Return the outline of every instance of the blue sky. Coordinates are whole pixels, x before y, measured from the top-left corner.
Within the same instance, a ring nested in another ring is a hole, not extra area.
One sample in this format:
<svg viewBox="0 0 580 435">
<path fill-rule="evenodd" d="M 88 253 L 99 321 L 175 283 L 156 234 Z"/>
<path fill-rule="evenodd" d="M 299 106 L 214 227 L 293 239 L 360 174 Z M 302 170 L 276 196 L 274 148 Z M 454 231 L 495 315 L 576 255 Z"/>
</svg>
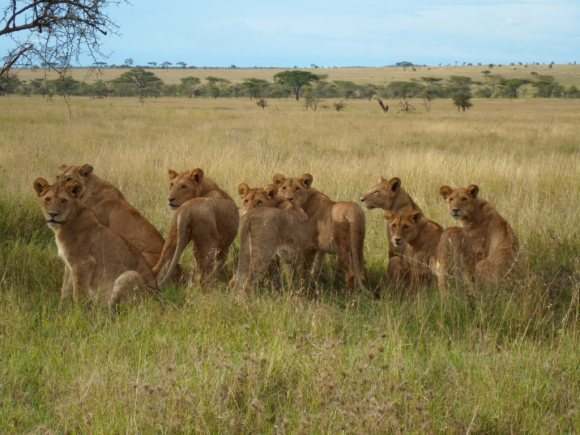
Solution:
<svg viewBox="0 0 580 435">
<path fill-rule="evenodd" d="M 313 63 L 324 66 L 366 65 L 371 66 L 387 65 L 403 60 L 431 64 L 462 62 L 506 63 L 535 61 L 565 63 L 580 60 L 580 0 L 315 0 L 276 1 L 272 0 L 219 1 L 171 0 L 131 0 L 131 4 L 111 9 L 111 14 L 119 26 L 120 35 L 106 37 L 103 50 L 110 63 L 120 63 L 129 56 L 141 64 L 151 61 L 184 61 L 191 65 L 240 66 L 304 66 Z"/>
</svg>

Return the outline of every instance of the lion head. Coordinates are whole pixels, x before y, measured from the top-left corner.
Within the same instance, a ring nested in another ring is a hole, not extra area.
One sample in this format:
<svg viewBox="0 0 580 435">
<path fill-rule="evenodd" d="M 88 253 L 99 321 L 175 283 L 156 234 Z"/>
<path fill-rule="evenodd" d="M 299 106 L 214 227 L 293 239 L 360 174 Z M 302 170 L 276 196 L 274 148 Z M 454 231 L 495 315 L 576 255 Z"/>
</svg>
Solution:
<svg viewBox="0 0 580 435">
<path fill-rule="evenodd" d="M 39 177 L 33 183 L 33 187 L 38 197 L 43 214 L 47 223 L 50 228 L 55 229 L 69 221 L 75 215 L 79 208 L 79 204 L 78 199 L 82 192 L 83 188 L 81 184 L 76 181 L 62 182 L 56 182 L 51 186 L 46 179 Z"/>
<path fill-rule="evenodd" d="M 89 164 L 85 164 L 81 166 L 74 166 L 63 164 L 59 168 L 62 172 L 57 175 L 57 182 L 66 183 L 71 182 L 75 182 L 79 184 L 85 189 L 90 176 L 93 172 L 94 168 Z"/>
<path fill-rule="evenodd" d="M 274 185 L 269 185 L 264 188 L 250 188 L 248 184 L 244 183 L 241 183 L 238 188 L 238 192 L 242 200 L 241 215 L 245 214 L 248 210 L 261 207 L 276 207 L 278 203 L 277 196 L 277 187 Z"/>
<path fill-rule="evenodd" d="M 303 207 L 310 197 L 313 191 L 311 187 L 313 182 L 313 175 L 306 173 L 297 178 L 288 178 L 280 174 L 273 175 L 273 184 L 277 187 L 279 198 L 283 200 L 286 200 L 297 207 Z"/>
<path fill-rule="evenodd" d="M 359 200 L 364 203 L 368 209 L 382 208 L 386 210 L 392 209 L 399 194 L 401 189 L 401 181 L 397 176 L 388 180 L 381 176 L 378 181 L 378 183 L 374 186 L 365 194 Z"/>
<path fill-rule="evenodd" d="M 188 200 L 202 196 L 204 173 L 202 169 L 197 168 L 190 171 L 179 173 L 173 170 L 168 170 L 169 182 L 169 188 L 168 203 L 171 208 L 176 209 Z"/>
<path fill-rule="evenodd" d="M 454 189 L 446 185 L 440 188 L 440 194 L 447 203 L 451 215 L 454 219 L 463 220 L 469 220 L 477 210 L 479 202 L 478 198 L 479 186 L 471 184 L 466 188 L 458 188 Z"/>
<path fill-rule="evenodd" d="M 420 234 L 421 230 L 420 226 L 424 218 L 423 214 L 419 211 L 415 210 L 407 210 L 398 213 L 387 211 L 385 213 L 385 217 L 388 222 L 392 244 L 396 247 L 401 247 L 415 240 Z"/>
</svg>

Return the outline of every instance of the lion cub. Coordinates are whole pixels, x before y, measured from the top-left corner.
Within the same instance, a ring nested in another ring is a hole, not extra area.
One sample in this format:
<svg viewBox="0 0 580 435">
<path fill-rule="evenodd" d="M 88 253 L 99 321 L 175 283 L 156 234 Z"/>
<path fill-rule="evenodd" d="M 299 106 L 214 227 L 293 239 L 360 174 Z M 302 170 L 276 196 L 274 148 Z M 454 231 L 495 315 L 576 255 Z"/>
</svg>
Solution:
<svg viewBox="0 0 580 435">
<path fill-rule="evenodd" d="M 163 278 L 159 280 L 160 287 L 165 284 L 168 278 L 173 275 L 183 252 L 189 243 L 193 242 L 195 262 L 199 271 L 201 284 L 206 284 L 224 265 L 229 249 L 237 234 L 239 222 L 239 214 L 235 203 L 228 194 L 224 191 L 212 180 L 204 175 L 204 171 L 198 168 L 193 170 L 180 173 L 172 170 L 168 170 L 169 180 L 169 194 L 168 201 L 170 208 L 176 210 L 172 222 L 171 227 L 158 263 L 153 269 L 155 273 L 160 275 L 167 262 L 171 261 Z"/>
<path fill-rule="evenodd" d="M 400 271 L 393 277 L 396 283 L 404 283 L 414 288 L 430 282 L 433 276 L 432 272 L 437 254 L 437 248 L 444 229 L 435 222 L 426 218 L 421 211 L 406 209 L 400 212 L 385 211 L 385 216 L 387 220 L 392 244 L 397 248 L 404 248 L 408 244 L 412 249 L 408 250 L 405 257 L 408 270 Z"/>
<path fill-rule="evenodd" d="M 448 258 L 451 253 L 456 257 L 460 256 L 462 261 L 466 264 L 475 264 L 475 277 L 478 282 L 489 283 L 496 283 L 508 274 L 514 264 L 519 248 L 518 240 L 511 226 L 497 211 L 493 206 L 486 201 L 478 197 L 479 189 L 478 185 L 470 185 L 466 188 L 453 188 L 446 186 L 440 187 L 440 194 L 447 203 L 451 216 L 462 224 L 461 233 L 449 238 L 441 247 L 440 272 L 443 276 L 447 276 L 447 270 L 450 266 Z"/>
<path fill-rule="evenodd" d="M 302 209 L 294 204 L 279 197 L 277 185 L 269 185 L 264 188 L 251 188 L 245 183 L 241 183 L 238 189 L 242 202 L 240 213 L 242 217 L 240 227 L 240 251 L 237 271 L 230 283 L 230 287 L 240 289 L 247 290 L 258 278 L 266 273 L 277 257 L 281 257 L 285 262 L 299 266 L 305 250 L 314 248 L 311 244 L 312 235 L 306 223 L 308 217 Z"/>
<path fill-rule="evenodd" d="M 75 302 L 86 296 L 94 301 L 101 302 L 113 307 L 123 300 L 144 294 L 146 290 L 157 290 L 156 280 L 148 264 L 139 251 L 108 227 L 100 223 L 93 211 L 81 204 L 82 185 L 74 181 L 66 183 L 60 182 L 51 185 L 43 178 L 37 178 L 32 185 L 39 198 L 40 205 L 48 225 L 54 233 L 59 255 L 65 264 L 65 273 L 61 293 L 61 301 L 71 296 Z"/>
</svg>

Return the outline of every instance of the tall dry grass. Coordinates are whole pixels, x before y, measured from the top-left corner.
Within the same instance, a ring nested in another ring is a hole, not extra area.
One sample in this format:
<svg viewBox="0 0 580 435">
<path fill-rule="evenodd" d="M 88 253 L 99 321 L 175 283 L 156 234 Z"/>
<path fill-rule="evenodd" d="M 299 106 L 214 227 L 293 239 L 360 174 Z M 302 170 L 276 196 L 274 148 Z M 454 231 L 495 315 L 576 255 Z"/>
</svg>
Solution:
<svg viewBox="0 0 580 435">
<path fill-rule="evenodd" d="M 151 432 L 155 431 L 246 432 L 416 432 L 574 432 L 580 425 L 579 347 L 580 237 L 578 230 L 580 211 L 580 102 L 559 100 L 476 101 L 473 111 L 457 114 L 449 101 L 436 101 L 430 113 L 382 114 L 375 102 L 347 101 L 346 111 L 338 113 L 328 108 L 309 113 L 292 101 L 276 100 L 264 111 L 248 100 L 155 99 L 141 104 L 133 99 L 72 99 L 72 118 L 61 100 L 0 98 L 0 344 L 0 428 L 5 432 Z M 241 181 L 264 185 L 276 171 L 290 174 L 313 173 L 315 186 L 338 200 L 355 200 L 381 176 L 398 176 L 429 217 L 445 225 L 453 224 L 437 192 L 440 185 L 480 184 L 481 192 L 512 224 L 522 243 L 522 266 L 515 280 L 471 299 L 459 293 L 444 301 L 429 288 L 414 298 L 394 296 L 385 280 L 386 236 L 381 212 L 367 212 L 368 227 L 365 253 L 372 283 L 385 289 L 385 298 L 376 302 L 366 295 L 345 296 L 331 284 L 325 285 L 320 299 L 266 290 L 241 306 L 221 287 L 204 294 L 197 289 L 169 289 L 163 300 L 131 308 L 114 320 L 98 309 L 57 309 L 60 264 L 35 202 L 31 184 L 36 176 L 53 176 L 60 164 L 93 163 L 96 173 L 118 185 L 130 201 L 165 232 L 171 217 L 166 205 L 167 170 L 200 167 L 233 195 Z"/>
</svg>

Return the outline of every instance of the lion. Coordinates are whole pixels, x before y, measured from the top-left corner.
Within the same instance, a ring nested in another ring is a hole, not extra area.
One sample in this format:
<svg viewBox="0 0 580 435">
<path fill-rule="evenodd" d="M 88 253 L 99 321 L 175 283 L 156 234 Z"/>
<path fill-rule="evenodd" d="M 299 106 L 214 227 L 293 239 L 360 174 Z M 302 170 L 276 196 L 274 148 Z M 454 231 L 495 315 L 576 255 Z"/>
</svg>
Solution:
<svg viewBox="0 0 580 435">
<path fill-rule="evenodd" d="M 474 264 L 475 281 L 490 284 L 496 284 L 510 272 L 514 265 L 519 249 L 519 242 L 511 226 L 497 211 L 490 203 L 478 197 L 480 187 L 472 184 L 465 188 L 452 188 L 446 185 L 440 188 L 440 194 L 447 203 L 451 216 L 462 224 L 462 228 L 454 231 L 455 234 L 446 241 L 446 245 L 441 245 L 440 272 L 442 276 L 446 275 L 448 266 L 445 262 L 445 250 L 459 256 L 466 265 Z"/>
<path fill-rule="evenodd" d="M 120 235 L 139 250 L 151 267 L 155 266 L 160 256 L 164 242 L 163 238 L 157 229 L 127 201 L 123 195 L 115 186 L 100 178 L 93 171 L 93 167 L 87 164 L 80 166 L 61 165 L 62 173 L 57 176 L 57 180 L 63 182 L 75 181 L 83 187 L 80 199 L 81 203 L 92 210 L 101 224 L 107 226 L 114 232 Z"/>
<path fill-rule="evenodd" d="M 439 224 L 425 217 L 421 211 L 408 209 L 398 212 L 385 211 L 385 216 L 387 220 L 392 244 L 397 248 L 403 248 L 408 244 L 411 248 L 403 258 L 407 261 L 402 262 L 399 257 L 392 257 L 394 274 L 393 278 L 397 284 L 405 284 L 414 289 L 422 285 L 430 283 L 434 275 L 434 268 L 437 254 L 437 250 L 443 230 Z"/>
<path fill-rule="evenodd" d="M 58 182 L 51 185 L 43 178 L 38 177 L 34 182 L 33 186 L 48 226 L 54 233 L 59 255 L 65 265 L 65 273 L 61 290 L 61 302 L 71 297 L 76 302 L 85 297 L 96 302 L 106 303 L 110 307 L 114 307 L 122 301 L 154 292 L 157 288 L 155 276 L 142 254 L 132 245 L 98 220 L 93 210 L 85 206 L 82 201 L 83 186 L 76 181 Z"/>
<path fill-rule="evenodd" d="M 230 247 L 236 237 L 239 224 L 239 213 L 235 203 L 229 195 L 224 191 L 212 180 L 204 175 L 204 171 L 198 168 L 193 170 L 179 173 L 173 170 L 168 171 L 170 186 L 168 198 L 169 207 L 176 210 L 173 218 L 170 231 L 157 264 L 153 269 L 154 273 L 160 275 L 167 262 L 171 261 L 165 275 L 159 281 L 159 287 L 164 285 L 168 277 L 172 276 L 187 245 L 192 241 L 194 249 L 194 257 L 198 267 L 202 285 L 206 284 L 217 272 L 223 268 Z"/>
<path fill-rule="evenodd" d="M 352 202 L 335 202 L 318 190 L 312 188 L 313 176 L 306 173 L 300 177 L 288 178 L 280 174 L 273 175 L 273 183 L 278 186 L 278 193 L 282 199 L 286 200 L 304 210 L 308 218 L 307 224 L 311 226 L 312 241 L 313 249 L 307 255 L 307 263 L 312 263 L 311 272 L 316 275 L 324 254 L 329 253 L 337 253 L 340 267 L 345 272 L 347 287 L 352 288 L 357 287 L 363 289 L 365 276 L 364 261 L 365 216 L 360 206 Z"/>
<path fill-rule="evenodd" d="M 388 179 L 381 176 L 376 184 L 365 194 L 360 197 L 360 201 L 365 204 L 368 210 L 379 208 L 384 210 L 384 216 L 388 223 L 388 213 L 397 213 L 404 210 L 417 211 L 421 211 L 420 208 L 402 186 L 401 178 L 395 177 Z M 410 274 L 410 266 L 405 259 L 405 255 L 412 257 L 412 252 L 403 252 L 403 248 L 409 251 L 413 249 L 407 245 L 404 247 L 395 247 L 392 242 L 389 226 L 387 222 L 386 228 L 388 241 L 388 264 L 387 275 L 390 281 L 397 283 L 401 278 Z"/>
<path fill-rule="evenodd" d="M 269 185 L 264 188 L 251 188 L 245 183 L 240 183 L 238 190 L 242 200 L 240 211 L 241 218 L 240 231 L 240 251 L 237 270 L 234 277 L 230 283 L 230 287 L 246 290 L 261 276 L 267 271 L 277 257 L 281 257 L 286 262 L 299 268 L 303 254 L 306 250 L 315 248 L 311 246 L 312 236 L 309 232 L 310 226 L 304 224 L 309 219 L 304 211 L 290 202 L 279 197 L 277 193 L 277 185 Z"/>
<path fill-rule="evenodd" d="M 294 211 L 299 219 L 305 222 L 308 218 L 304 210 L 297 206 L 293 203 L 280 197 L 278 194 L 278 187 L 274 184 L 270 184 L 263 188 L 259 187 L 251 188 L 245 183 L 241 183 L 238 188 L 238 192 L 241 198 L 242 203 L 240 209 L 240 215 L 243 216 L 248 210 L 260 207 L 270 207 Z"/>
</svg>

